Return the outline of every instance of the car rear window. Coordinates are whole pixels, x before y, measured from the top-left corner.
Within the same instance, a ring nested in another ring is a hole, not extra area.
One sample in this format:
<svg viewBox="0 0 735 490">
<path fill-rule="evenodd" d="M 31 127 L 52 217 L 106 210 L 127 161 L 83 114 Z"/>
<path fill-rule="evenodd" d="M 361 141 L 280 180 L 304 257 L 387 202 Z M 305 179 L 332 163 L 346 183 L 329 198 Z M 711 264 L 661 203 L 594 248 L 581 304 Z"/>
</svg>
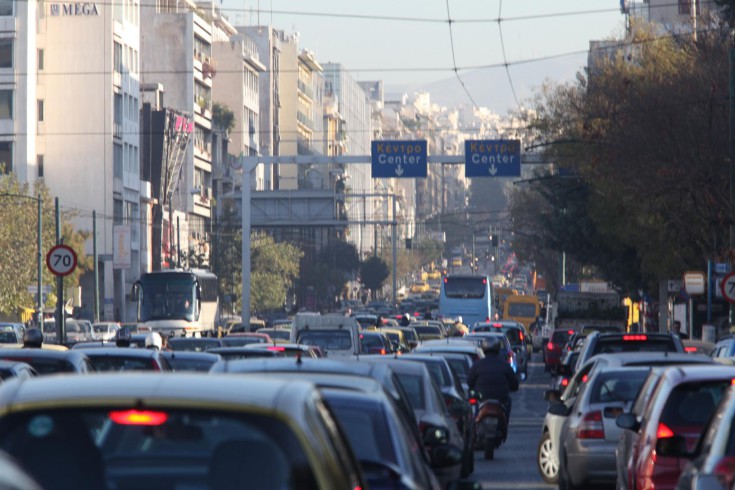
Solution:
<svg viewBox="0 0 735 490">
<path fill-rule="evenodd" d="M 591 388 L 590 399 L 590 403 L 602 403 L 614 401 L 628 402 L 635 399 L 648 374 L 649 369 L 629 369 L 627 370 L 622 370 L 603 372 L 599 373 L 595 379 L 595 383 Z"/>
<path fill-rule="evenodd" d="M 708 421 L 725 392 L 732 384 L 731 379 L 726 380 L 702 381 L 680 384 L 671 392 L 661 415 L 660 422 L 664 424 L 673 430 L 683 427 L 689 428 L 696 427 L 703 428 Z"/>
<path fill-rule="evenodd" d="M 413 329 L 420 335 L 424 334 L 435 335 L 441 335 L 442 333 L 440 328 L 439 327 L 429 326 L 417 326 Z"/>
<path fill-rule="evenodd" d="M 225 347 L 237 347 L 252 344 L 262 343 L 266 343 L 268 340 L 262 337 L 234 336 L 236 337 L 222 337 L 221 341 Z"/>
<path fill-rule="evenodd" d="M 555 344 L 565 344 L 569 339 L 572 334 L 567 330 L 556 330 L 552 333 L 550 341 Z"/>
<path fill-rule="evenodd" d="M 200 352 L 205 351 L 222 346 L 220 339 L 207 339 L 185 338 L 171 338 L 168 343 L 174 351 L 187 351 Z"/>
<path fill-rule="evenodd" d="M 677 352 L 676 345 L 672 337 L 653 337 L 643 334 L 625 334 L 627 335 L 608 337 L 600 337 L 594 345 L 592 355 L 603 353 L 636 352 L 640 351 L 651 352 Z"/>
<path fill-rule="evenodd" d="M 512 302 L 508 304 L 508 316 L 512 317 L 533 318 L 536 316 L 536 305 L 529 303 L 520 303 Z"/>
<path fill-rule="evenodd" d="M 407 395 L 411 405 L 414 410 L 418 409 L 421 410 L 425 409 L 425 399 L 423 387 L 423 381 L 420 376 L 408 374 L 400 373 L 397 374 L 399 381 Z"/>
<path fill-rule="evenodd" d="M 270 416 L 242 413 L 229 413 L 194 409 L 158 410 L 154 407 L 146 407 L 145 411 L 76 408 L 72 410 L 54 409 L 12 414 L 0 420 L 0 448 L 24 463 L 24 468 L 47 490 L 62 488 L 243 488 L 316 489 L 317 485 L 303 449 L 293 433 L 284 422 Z"/>
<path fill-rule="evenodd" d="M 209 361 L 193 359 L 183 359 L 179 357 L 172 357 L 167 360 L 175 371 L 191 371 L 208 372 L 214 363 L 214 361 Z"/>
<path fill-rule="evenodd" d="M 352 340 L 350 331 L 344 330 L 335 330 L 323 331 L 303 331 L 299 333 L 298 342 L 302 344 L 319 346 L 323 350 L 348 350 L 352 348 Z"/>
<path fill-rule="evenodd" d="M 455 358 L 447 358 L 447 361 L 451 367 L 455 372 L 460 379 L 466 380 L 468 376 L 468 366 L 466 362 L 461 359 Z"/>
<path fill-rule="evenodd" d="M 415 330 L 411 329 L 405 329 L 401 331 L 403 331 L 405 339 L 408 341 L 413 341 L 417 340 L 417 338 Z"/>
<path fill-rule="evenodd" d="M 13 361 L 24 362 L 32 366 L 36 370 L 39 375 L 62 373 L 72 373 L 76 371 L 72 363 L 65 360 L 46 358 L 12 358 Z"/>
<path fill-rule="evenodd" d="M 121 356 L 107 356 L 109 355 L 95 356 L 93 354 L 89 356 L 92 363 L 95 367 L 97 371 L 110 371 L 114 372 L 125 371 L 150 371 L 157 370 L 157 368 L 154 364 L 152 359 L 134 358 L 129 358 Z"/>
</svg>

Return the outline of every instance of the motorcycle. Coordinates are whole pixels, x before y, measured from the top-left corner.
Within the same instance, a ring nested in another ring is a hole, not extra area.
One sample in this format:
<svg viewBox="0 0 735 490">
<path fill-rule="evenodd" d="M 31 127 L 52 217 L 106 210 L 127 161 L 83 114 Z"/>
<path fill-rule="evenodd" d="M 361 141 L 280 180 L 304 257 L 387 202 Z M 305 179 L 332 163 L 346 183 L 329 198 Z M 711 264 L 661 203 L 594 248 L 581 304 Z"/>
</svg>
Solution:
<svg viewBox="0 0 735 490">
<path fill-rule="evenodd" d="M 480 403 L 475 420 L 476 434 L 476 439 L 478 446 L 484 447 L 484 458 L 491 461 L 494 457 L 494 451 L 502 445 L 506 439 L 508 423 L 503 405 L 499 400 L 493 399 L 487 399 Z"/>
</svg>

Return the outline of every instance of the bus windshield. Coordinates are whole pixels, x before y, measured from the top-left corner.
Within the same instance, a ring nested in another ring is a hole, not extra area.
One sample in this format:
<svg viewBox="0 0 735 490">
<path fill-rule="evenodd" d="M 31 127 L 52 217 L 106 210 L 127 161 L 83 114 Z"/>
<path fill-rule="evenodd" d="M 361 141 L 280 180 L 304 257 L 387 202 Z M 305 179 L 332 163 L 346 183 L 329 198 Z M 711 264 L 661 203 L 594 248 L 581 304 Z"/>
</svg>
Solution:
<svg viewBox="0 0 735 490">
<path fill-rule="evenodd" d="M 487 289 L 487 279 L 482 277 L 446 277 L 444 283 L 444 293 L 447 298 L 480 299 L 485 297 Z"/>
<path fill-rule="evenodd" d="M 141 286 L 140 297 L 140 321 L 164 320 L 169 319 L 179 319 L 191 322 L 195 320 L 194 307 L 196 300 L 196 282 L 194 276 L 188 273 L 156 273 L 142 275 L 140 282 Z"/>
</svg>

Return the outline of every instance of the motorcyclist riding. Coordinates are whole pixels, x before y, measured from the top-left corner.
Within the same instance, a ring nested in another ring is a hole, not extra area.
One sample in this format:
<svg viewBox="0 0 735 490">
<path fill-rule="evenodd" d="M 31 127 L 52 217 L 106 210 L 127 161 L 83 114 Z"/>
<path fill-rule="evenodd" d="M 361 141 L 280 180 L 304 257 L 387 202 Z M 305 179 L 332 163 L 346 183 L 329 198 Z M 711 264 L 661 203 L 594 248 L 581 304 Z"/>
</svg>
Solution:
<svg viewBox="0 0 735 490">
<path fill-rule="evenodd" d="M 485 358 L 477 360 L 468 371 L 468 385 L 470 390 L 474 390 L 480 393 L 484 400 L 492 399 L 499 400 L 505 410 L 506 420 L 510 421 L 511 405 L 510 393 L 519 390 L 519 382 L 517 376 L 508 362 L 500 356 L 500 339 L 491 337 L 483 342 L 482 349 L 485 354 Z"/>
</svg>

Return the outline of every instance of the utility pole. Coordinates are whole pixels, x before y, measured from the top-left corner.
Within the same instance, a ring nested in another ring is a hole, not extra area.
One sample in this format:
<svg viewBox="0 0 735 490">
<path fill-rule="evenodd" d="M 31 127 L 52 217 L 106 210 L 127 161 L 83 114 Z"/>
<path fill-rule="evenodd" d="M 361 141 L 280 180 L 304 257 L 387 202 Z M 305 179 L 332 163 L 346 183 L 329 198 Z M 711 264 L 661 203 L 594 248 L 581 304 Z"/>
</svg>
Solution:
<svg viewBox="0 0 735 490">
<path fill-rule="evenodd" d="M 735 257 L 735 46 L 731 47 L 729 59 L 730 65 L 730 82 L 729 87 L 730 109 L 730 217 L 731 221 L 730 230 L 730 261 L 732 262 Z M 735 304 L 731 303 L 729 313 L 729 326 L 735 325 Z"/>
</svg>

